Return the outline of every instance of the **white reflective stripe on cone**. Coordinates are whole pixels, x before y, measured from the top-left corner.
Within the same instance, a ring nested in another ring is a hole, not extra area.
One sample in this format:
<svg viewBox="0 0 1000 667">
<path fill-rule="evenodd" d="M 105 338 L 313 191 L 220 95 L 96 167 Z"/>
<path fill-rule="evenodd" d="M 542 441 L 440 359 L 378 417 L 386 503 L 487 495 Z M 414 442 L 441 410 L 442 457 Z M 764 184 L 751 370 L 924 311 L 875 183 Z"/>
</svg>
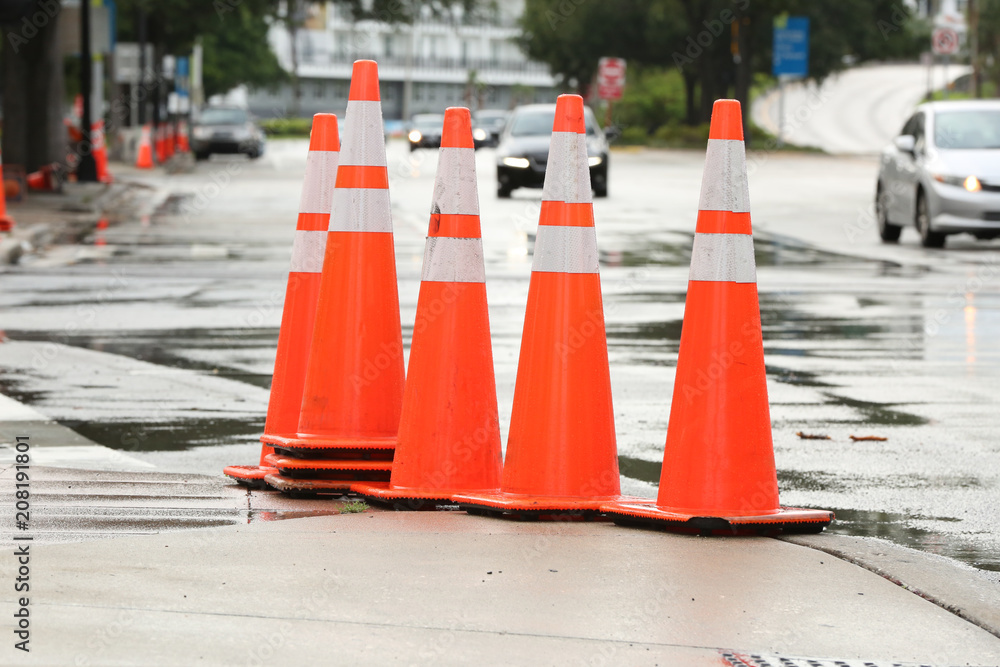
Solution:
<svg viewBox="0 0 1000 667">
<path fill-rule="evenodd" d="M 707 281 L 745 283 L 756 283 L 753 239 L 749 234 L 714 234 L 696 233 L 694 238 L 689 280 L 694 281 Z"/>
<path fill-rule="evenodd" d="M 356 232 L 377 232 L 392 233 L 389 193 L 385 188 L 336 188 L 333 195 L 333 208 L 329 225 L 329 231 Z"/>
<path fill-rule="evenodd" d="M 747 178 L 744 141 L 735 140 L 708 139 L 708 144 L 698 210 L 715 211 L 750 212 L 750 203 Z"/>
<path fill-rule="evenodd" d="M 599 273 L 598 254 L 595 227 L 539 225 L 537 229 L 532 270 L 540 272 L 587 273 Z"/>
<path fill-rule="evenodd" d="M 299 212 L 330 215 L 332 209 L 332 200 L 339 157 L 339 152 L 333 151 L 308 151 L 305 176 L 301 197 Z"/>
<path fill-rule="evenodd" d="M 421 279 L 423 281 L 485 283 L 484 259 L 481 238 L 427 237 Z"/>
<path fill-rule="evenodd" d="M 290 271 L 295 272 L 321 273 L 324 260 L 327 235 L 327 231 L 303 230 L 296 230 L 293 245 L 291 265 Z"/>
<path fill-rule="evenodd" d="M 560 201 L 570 203 L 592 203 L 592 198 L 589 167 L 586 142 L 586 135 L 569 132 L 553 132 L 546 167 L 542 197 L 542 201 Z"/>
<path fill-rule="evenodd" d="M 344 123 L 344 127 L 341 131 L 343 138 L 340 153 L 340 164 L 356 166 L 386 166 L 385 139 L 380 101 L 348 101 Z"/>
<path fill-rule="evenodd" d="M 470 148 L 444 147 L 440 149 L 438 166 L 432 199 L 431 214 L 479 215 L 479 211 L 474 149 Z"/>
</svg>

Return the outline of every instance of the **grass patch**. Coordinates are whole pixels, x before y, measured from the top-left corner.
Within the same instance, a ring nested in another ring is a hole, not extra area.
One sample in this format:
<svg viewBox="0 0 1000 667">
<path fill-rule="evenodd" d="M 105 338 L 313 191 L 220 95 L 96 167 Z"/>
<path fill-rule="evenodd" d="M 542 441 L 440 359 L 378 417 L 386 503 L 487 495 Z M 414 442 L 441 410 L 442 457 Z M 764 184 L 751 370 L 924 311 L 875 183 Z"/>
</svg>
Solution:
<svg viewBox="0 0 1000 667">
<path fill-rule="evenodd" d="M 261 127 L 268 137 L 281 138 L 281 137 L 296 138 L 309 138 L 312 121 L 310 118 L 273 118 L 260 121 Z"/>
<path fill-rule="evenodd" d="M 369 507 L 365 501 L 351 501 L 344 504 L 340 509 L 340 514 L 358 513 L 362 513 L 369 509 Z"/>
</svg>

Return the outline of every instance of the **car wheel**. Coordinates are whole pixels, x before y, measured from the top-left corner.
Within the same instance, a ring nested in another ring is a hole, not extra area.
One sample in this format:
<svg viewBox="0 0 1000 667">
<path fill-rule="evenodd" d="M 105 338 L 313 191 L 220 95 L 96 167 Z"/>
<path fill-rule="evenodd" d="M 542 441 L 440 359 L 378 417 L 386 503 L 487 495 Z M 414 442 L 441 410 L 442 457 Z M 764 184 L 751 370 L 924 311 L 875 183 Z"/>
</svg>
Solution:
<svg viewBox="0 0 1000 667">
<path fill-rule="evenodd" d="M 903 227 L 889 223 L 887 216 L 887 196 L 883 189 L 882 184 L 880 181 L 877 186 L 875 205 L 875 209 L 879 235 L 883 242 L 890 243 L 898 242 Z"/>
<path fill-rule="evenodd" d="M 411 153 L 417 150 L 417 146 L 415 144 L 411 143 L 409 147 Z"/>
<path fill-rule="evenodd" d="M 195 152 L 195 157 L 196 161 L 202 161 L 207 160 L 210 155 L 208 152 Z"/>
<path fill-rule="evenodd" d="M 498 185 L 497 193 L 497 197 L 502 199 L 511 198 L 512 189 L 508 186 L 502 185 Z"/>
<path fill-rule="evenodd" d="M 924 247 L 931 248 L 942 248 L 945 244 L 946 235 L 941 233 L 935 232 L 930 229 L 930 216 L 926 197 L 923 191 L 918 191 L 916 205 L 916 225 L 921 237 L 921 242 Z"/>
<path fill-rule="evenodd" d="M 604 184 L 599 185 L 594 188 L 594 193 L 595 197 L 600 198 L 604 198 L 608 197 L 608 187 L 606 183 L 602 183 Z"/>
</svg>

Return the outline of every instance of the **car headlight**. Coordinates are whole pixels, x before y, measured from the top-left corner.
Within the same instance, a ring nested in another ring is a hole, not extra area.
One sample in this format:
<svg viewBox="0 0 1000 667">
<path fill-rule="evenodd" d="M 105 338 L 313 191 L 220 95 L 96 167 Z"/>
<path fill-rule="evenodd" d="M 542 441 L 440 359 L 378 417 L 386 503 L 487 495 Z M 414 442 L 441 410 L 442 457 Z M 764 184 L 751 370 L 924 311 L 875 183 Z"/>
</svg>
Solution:
<svg viewBox="0 0 1000 667">
<path fill-rule="evenodd" d="M 416 143 L 421 140 L 423 135 L 417 130 L 413 130 L 408 133 L 408 138 L 411 142 Z"/>
<path fill-rule="evenodd" d="M 211 128 L 198 126 L 193 128 L 192 136 L 196 139 L 207 139 L 211 137 L 212 132 Z"/>
<path fill-rule="evenodd" d="M 979 180 L 976 176 L 972 175 L 966 177 L 945 175 L 941 174 L 934 174 L 933 177 L 938 182 L 965 188 L 968 192 L 978 192 L 982 190 L 982 186 Z"/>
<path fill-rule="evenodd" d="M 529 160 L 525 158 L 513 157 L 504 157 L 501 162 L 506 166 L 517 168 L 528 168 L 530 164 Z"/>
<path fill-rule="evenodd" d="M 488 136 L 485 130 L 481 128 L 475 128 L 472 133 L 475 140 L 482 141 L 486 140 L 487 136 Z"/>
<path fill-rule="evenodd" d="M 593 156 L 588 158 L 588 164 L 592 167 L 600 165 L 603 161 L 602 156 Z"/>
</svg>

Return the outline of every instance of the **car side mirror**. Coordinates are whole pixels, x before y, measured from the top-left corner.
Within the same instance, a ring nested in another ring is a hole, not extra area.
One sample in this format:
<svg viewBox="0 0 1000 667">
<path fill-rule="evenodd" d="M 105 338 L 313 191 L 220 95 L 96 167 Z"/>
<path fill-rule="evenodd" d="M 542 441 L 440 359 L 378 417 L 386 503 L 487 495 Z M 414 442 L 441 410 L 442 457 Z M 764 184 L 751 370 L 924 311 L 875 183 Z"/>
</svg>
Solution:
<svg viewBox="0 0 1000 667">
<path fill-rule="evenodd" d="M 915 137 L 912 135 L 902 135 L 895 137 L 894 144 L 900 151 L 908 153 L 912 155 L 915 153 Z"/>
<path fill-rule="evenodd" d="M 608 142 L 612 142 L 618 139 L 621 135 L 621 130 L 616 126 L 609 126 L 604 129 L 604 133 L 605 137 Z"/>
</svg>

